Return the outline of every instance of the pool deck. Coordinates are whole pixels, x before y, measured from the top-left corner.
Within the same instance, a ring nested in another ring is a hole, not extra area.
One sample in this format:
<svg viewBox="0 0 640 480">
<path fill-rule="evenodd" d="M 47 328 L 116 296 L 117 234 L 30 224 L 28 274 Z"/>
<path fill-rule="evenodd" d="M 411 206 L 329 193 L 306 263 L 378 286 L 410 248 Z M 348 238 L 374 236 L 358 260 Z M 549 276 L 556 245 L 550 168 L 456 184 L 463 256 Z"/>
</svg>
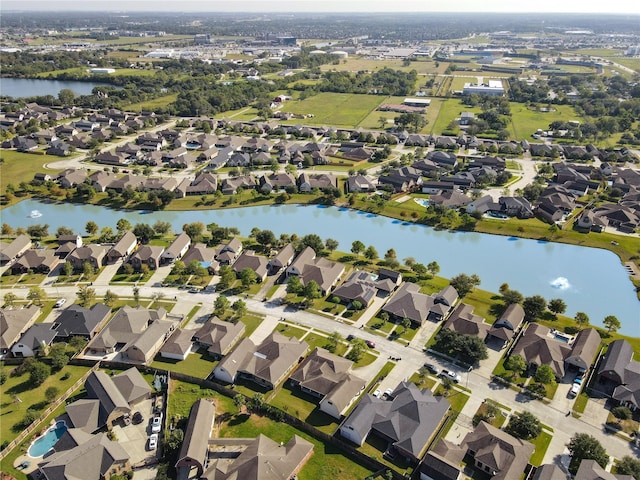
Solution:
<svg viewBox="0 0 640 480">
<path fill-rule="evenodd" d="M 20 471 L 27 475 L 37 470 L 38 470 L 38 464 L 42 459 L 42 457 L 33 458 L 26 454 L 18 456 L 13 465 L 15 469 Z M 23 469 L 17 468 L 25 461 L 29 461 L 29 466 Z"/>
</svg>

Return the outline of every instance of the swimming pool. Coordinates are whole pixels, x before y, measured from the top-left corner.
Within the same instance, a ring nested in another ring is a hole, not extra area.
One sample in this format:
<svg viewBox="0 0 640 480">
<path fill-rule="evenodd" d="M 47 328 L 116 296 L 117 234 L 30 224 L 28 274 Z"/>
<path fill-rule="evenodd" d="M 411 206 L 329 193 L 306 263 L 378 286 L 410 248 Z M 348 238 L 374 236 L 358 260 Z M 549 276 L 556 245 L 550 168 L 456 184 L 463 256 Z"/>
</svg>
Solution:
<svg viewBox="0 0 640 480">
<path fill-rule="evenodd" d="M 38 438 L 32 443 L 27 452 L 30 457 L 35 458 L 44 456 L 49 450 L 51 450 L 67 429 L 66 423 L 63 421 L 58 421 L 54 426 L 47 430 L 47 432 Z"/>
<path fill-rule="evenodd" d="M 414 198 L 415 203 L 416 203 L 424 207 L 428 207 L 430 205 L 430 201 L 428 199 L 420 198 Z"/>
</svg>

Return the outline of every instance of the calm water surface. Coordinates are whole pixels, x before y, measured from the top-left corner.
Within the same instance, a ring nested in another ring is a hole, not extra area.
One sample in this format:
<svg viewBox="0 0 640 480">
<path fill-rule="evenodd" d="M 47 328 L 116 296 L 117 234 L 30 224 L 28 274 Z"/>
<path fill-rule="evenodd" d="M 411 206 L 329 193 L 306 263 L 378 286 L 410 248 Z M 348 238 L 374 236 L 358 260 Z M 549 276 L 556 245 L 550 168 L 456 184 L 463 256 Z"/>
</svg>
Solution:
<svg viewBox="0 0 640 480">
<path fill-rule="evenodd" d="M 57 97 L 61 89 L 70 89 L 77 95 L 88 95 L 92 93 L 92 89 L 96 86 L 105 84 L 93 82 L 69 81 L 41 79 L 1 78 L 0 78 L 0 95 L 10 96 L 16 98 L 24 97 L 52 95 Z"/>
<path fill-rule="evenodd" d="M 15 227 L 37 224 L 49 224 L 49 232 L 54 232 L 60 226 L 66 226 L 84 235 L 86 222 L 93 219 L 101 228 L 107 226 L 114 228 L 119 218 L 127 218 L 132 224 L 141 223 L 152 224 L 159 220 L 170 222 L 175 232 L 181 231 L 183 224 L 198 221 L 207 224 L 214 222 L 222 226 L 238 228 L 245 237 L 253 227 L 272 230 L 277 236 L 283 233 L 302 235 L 316 232 L 322 239 L 333 238 L 339 242 L 339 250 L 349 251 L 354 240 L 375 246 L 381 258 L 390 247 L 396 250 L 399 261 L 410 256 L 424 264 L 436 260 L 441 268 L 441 275 L 451 277 L 460 273 L 477 274 L 482 279 L 481 288 L 496 292 L 504 281 L 526 296 L 541 294 L 545 299 L 562 298 L 567 304 L 567 314 L 572 316 L 578 311 L 587 312 L 593 325 L 600 325 L 606 315 L 615 315 L 622 323 L 621 333 L 640 337 L 640 306 L 628 276 L 618 257 L 606 250 L 470 232 L 448 232 L 356 211 L 331 207 L 282 205 L 240 208 L 228 210 L 175 212 L 171 211 L 153 212 L 119 211 L 96 206 L 48 203 L 27 200 L 0 211 L 1 221 Z M 43 215 L 38 218 L 28 218 L 31 210 L 39 210 Z"/>
</svg>

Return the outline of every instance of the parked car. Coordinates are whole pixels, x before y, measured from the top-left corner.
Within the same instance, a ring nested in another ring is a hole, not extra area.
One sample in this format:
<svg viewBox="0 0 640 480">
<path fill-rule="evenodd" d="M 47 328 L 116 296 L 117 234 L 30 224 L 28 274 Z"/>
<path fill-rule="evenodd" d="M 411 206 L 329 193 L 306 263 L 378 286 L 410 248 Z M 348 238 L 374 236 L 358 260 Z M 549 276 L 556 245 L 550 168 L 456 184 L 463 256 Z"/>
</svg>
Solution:
<svg viewBox="0 0 640 480">
<path fill-rule="evenodd" d="M 158 435 L 157 433 L 153 433 L 149 438 L 149 450 L 154 450 L 157 448 L 158 440 Z"/>
<path fill-rule="evenodd" d="M 355 339 L 356 338 L 355 335 L 351 334 L 349 334 L 346 338 L 347 341 L 351 341 Z"/>
<path fill-rule="evenodd" d="M 153 417 L 151 426 L 152 425 L 151 429 L 152 433 L 159 433 L 162 429 L 162 415 L 157 416 Z"/>
<path fill-rule="evenodd" d="M 452 371 L 446 370 L 442 370 L 442 372 L 440 372 L 438 376 L 442 378 L 448 378 L 454 382 L 456 383 L 460 383 L 461 379 L 460 375 Z"/>
<path fill-rule="evenodd" d="M 379 389 L 376 389 L 373 394 L 374 397 L 379 398 L 381 397 L 382 393 Z"/>
<path fill-rule="evenodd" d="M 577 383 L 573 383 L 571 388 L 569 392 L 569 396 L 572 397 L 573 397 L 577 396 L 580 390 L 581 385 Z"/>
<path fill-rule="evenodd" d="M 56 302 L 54 306 L 55 308 L 59 308 L 63 306 L 66 302 L 66 300 L 65 298 L 61 298 Z"/>
<path fill-rule="evenodd" d="M 376 346 L 376 345 L 373 341 L 369 340 L 366 340 L 365 342 L 367 346 L 371 348 L 375 348 Z"/>
<path fill-rule="evenodd" d="M 135 412 L 132 417 L 132 420 L 134 424 L 139 424 L 143 422 L 144 420 L 144 416 L 139 412 Z"/>
<path fill-rule="evenodd" d="M 393 389 L 391 388 L 389 388 L 385 390 L 383 394 L 383 398 L 388 399 L 386 398 L 390 398 L 392 393 L 393 393 Z"/>
<path fill-rule="evenodd" d="M 427 362 L 423 365 L 430 373 L 434 375 L 438 375 L 440 372 L 439 368 L 433 364 Z"/>
<path fill-rule="evenodd" d="M 193 287 L 188 290 L 188 293 L 199 293 L 200 291 L 200 289 L 196 287 Z"/>
</svg>

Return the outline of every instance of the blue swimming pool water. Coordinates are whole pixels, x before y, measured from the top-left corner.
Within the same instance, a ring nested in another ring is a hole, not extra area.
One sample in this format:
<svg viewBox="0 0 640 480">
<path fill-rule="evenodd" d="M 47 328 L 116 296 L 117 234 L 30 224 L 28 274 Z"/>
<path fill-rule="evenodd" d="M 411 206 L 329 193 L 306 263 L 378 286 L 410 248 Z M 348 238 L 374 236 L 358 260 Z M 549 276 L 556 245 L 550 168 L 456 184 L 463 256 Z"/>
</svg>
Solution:
<svg viewBox="0 0 640 480">
<path fill-rule="evenodd" d="M 47 453 L 50 449 L 51 450 L 67 429 L 66 423 L 63 421 L 59 421 L 43 435 L 34 441 L 28 450 L 28 456 L 35 458 L 40 457 Z"/>
</svg>

